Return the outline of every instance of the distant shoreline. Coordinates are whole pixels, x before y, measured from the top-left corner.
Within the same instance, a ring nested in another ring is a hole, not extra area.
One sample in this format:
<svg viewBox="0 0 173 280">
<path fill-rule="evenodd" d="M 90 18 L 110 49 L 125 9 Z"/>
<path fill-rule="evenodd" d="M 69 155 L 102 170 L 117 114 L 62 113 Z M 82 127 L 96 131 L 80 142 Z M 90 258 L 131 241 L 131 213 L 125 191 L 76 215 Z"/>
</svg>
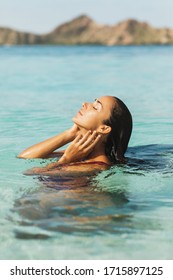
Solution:
<svg viewBox="0 0 173 280">
<path fill-rule="evenodd" d="M 40 35 L 38 34 L 17 31 L 9 28 L 0 27 L 0 46 L 15 46 L 19 45 L 24 46 L 32 45 L 53 46 L 96 46 L 128 46 L 151 45 L 173 45 L 173 29 L 167 28 L 155 28 L 151 26 L 145 22 L 140 22 L 134 19 L 129 19 L 121 22 L 115 25 L 104 25 L 98 24 L 86 15 L 82 15 L 70 21 L 59 26 L 49 33 Z"/>
<path fill-rule="evenodd" d="M 149 44 L 131 45 L 111 45 L 113 46 L 105 45 L 99 45 L 94 44 L 94 45 L 89 44 L 85 44 L 81 45 L 81 44 L 70 45 L 52 44 L 31 44 L 33 45 L 25 44 L 21 44 L 19 45 L 0 45 L 0 48 L 20 48 L 24 47 L 28 48 L 37 47 L 48 48 L 46 47 L 59 48 L 63 47 L 72 48 L 79 47 L 83 48 L 87 47 L 98 48 L 98 47 L 103 48 L 120 48 L 124 47 L 125 48 L 142 47 L 173 47 L 173 44 Z"/>
</svg>

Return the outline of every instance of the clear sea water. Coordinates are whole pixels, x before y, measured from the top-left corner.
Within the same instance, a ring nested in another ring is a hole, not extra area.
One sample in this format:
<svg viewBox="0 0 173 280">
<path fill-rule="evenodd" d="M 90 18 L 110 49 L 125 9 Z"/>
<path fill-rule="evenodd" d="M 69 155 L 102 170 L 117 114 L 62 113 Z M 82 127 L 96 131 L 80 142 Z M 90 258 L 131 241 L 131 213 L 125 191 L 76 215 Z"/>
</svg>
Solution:
<svg viewBox="0 0 173 280">
<path fill-rule="evenodd" d="M 169 46 L 93 47 L 86 46 L 64 47 L 0 47 L 0 54 L 0 144 L 0 249 L 0 259 L 173 259 L 173 101 L 173 47 Z M 122 99 L 127 105 L 132 113 L 134 124 L 133 132 L 128 151 L 126 155 L 129 160 L 127 165 L 115 166 L 109 170 L 102 172 L 95 177 L 61 178 L 42 178 L 22 175 L 24 171 L 34 166 L 43 166 L 51 160 L 24 160 L 16 158 L 17 154 L 27 147 L 59 133 L 72 125 L 71 118 L 81 106 L 82 101 L 90 101 L 102 95 L 115 95 Z"/>
</svg>

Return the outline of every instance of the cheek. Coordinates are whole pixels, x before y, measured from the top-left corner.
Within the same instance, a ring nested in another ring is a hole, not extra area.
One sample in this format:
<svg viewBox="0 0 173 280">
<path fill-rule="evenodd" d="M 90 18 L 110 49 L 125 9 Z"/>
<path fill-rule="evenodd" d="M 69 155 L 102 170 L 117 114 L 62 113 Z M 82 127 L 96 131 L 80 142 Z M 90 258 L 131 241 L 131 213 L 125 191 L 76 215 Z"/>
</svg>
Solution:
<svg viewBox="0 0 173 280">
<path fill-rule="evenodd" d="M 74 123 L 75 122 L 78 125 L 88 130 L 94 130 L 98 128 L 100 121 L 99 122 L 98 117 L 93 114 L 88 114 L 84 116 L 77 115 L 72 119 Z"/>
</svg>

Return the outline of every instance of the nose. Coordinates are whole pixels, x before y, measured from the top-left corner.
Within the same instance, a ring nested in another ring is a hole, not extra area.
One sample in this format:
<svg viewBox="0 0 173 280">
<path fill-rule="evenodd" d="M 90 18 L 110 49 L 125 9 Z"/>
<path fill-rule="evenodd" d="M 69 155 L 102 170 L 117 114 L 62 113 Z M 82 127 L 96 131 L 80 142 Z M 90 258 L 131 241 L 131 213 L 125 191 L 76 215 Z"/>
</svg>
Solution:
<svg viewBox="0 0 173 280">
<path fill-rule="evenodd" d="M 82 105 L 82 106 L 85 110 L 87 107 L 87 102 L 83 102 Z"/>
</svg>

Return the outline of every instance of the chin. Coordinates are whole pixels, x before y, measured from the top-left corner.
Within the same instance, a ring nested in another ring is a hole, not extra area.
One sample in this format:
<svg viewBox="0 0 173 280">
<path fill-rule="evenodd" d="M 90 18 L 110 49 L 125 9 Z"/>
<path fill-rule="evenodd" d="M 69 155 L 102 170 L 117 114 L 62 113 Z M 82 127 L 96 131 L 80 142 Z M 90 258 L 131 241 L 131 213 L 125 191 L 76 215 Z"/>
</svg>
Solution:
<svg viewBox="0 0 173 280">
<path fill-rule="evenodd" d="M 76 116 L 75 115 L 72 119 L 72 120 L 76 125 L 77 123 L 78 118 Z"/>
<path fill-rule="evenodd" d="M 82 123 L 78 117 L 74 116 L 72 119 L 72 120 L 79 128 L 83 128 L 87 130 L 88 130 L 90 129 L 86 128 L 86 126 L 82 124 Z"/>
<path fill-rule="evenodd" d="M 80 123 L 80 121 L 77 116 L 74 116 L 72 119 L 72 120 L 77 126 L 81 126 Z"/>
</svg>

